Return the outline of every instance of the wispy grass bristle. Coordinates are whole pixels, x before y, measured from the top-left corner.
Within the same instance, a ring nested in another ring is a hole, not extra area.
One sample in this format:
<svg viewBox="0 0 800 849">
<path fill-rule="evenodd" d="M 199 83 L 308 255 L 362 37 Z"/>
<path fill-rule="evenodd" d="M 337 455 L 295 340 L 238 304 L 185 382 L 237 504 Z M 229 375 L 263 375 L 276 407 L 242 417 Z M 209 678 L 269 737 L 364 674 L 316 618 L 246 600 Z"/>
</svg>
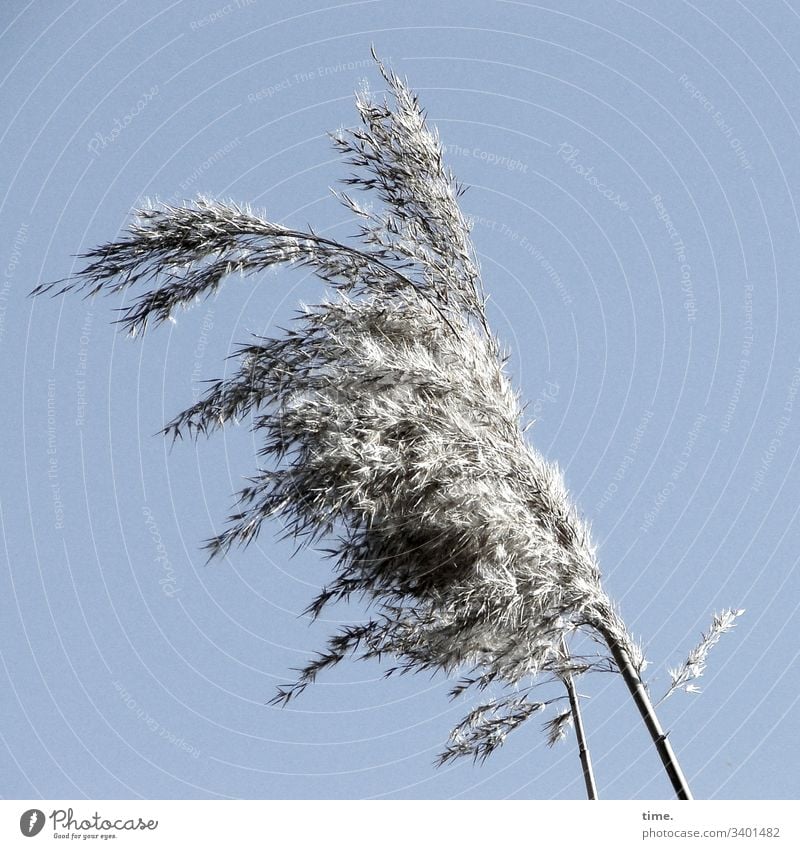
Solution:
<svg viewBox="0 0 800 849">
<path fill-rule="evenodd" d="M 719 641 L 723 634 L 727 633 L 735 627 L 737 618 L 745 612 L 742 608 L 738 610 L 726 609 L 720 613 L 713 616 L 711 625 L 708 631 L 702 634 L 699 642 L 689 653 L 682 665 L 669 671 L 671 681 L 668 689 L 659 701 L 663 701 L 679 690 L 692 694 L 700 693 L 700 688 L 692 683 L 702 677 L 706 668 L 708 655 L 711 650 Z"/>
</svg>

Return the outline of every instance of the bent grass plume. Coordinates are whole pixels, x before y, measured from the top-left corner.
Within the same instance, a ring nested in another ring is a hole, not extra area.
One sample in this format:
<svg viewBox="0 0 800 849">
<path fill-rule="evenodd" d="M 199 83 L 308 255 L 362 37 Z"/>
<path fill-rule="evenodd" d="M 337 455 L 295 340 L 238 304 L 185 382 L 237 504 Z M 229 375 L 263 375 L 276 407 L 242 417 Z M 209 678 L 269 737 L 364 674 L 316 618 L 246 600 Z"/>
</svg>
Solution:
<svg viewBox="0 0 800 849">
<path fill-rule="evenodd" d="M 203 398 L 163 428 L 170 437 L 208 435 L 232 420 L 250 416 L 265 462 L 243 488 L 227 527 L 206 544 L 212 558 L 255 539 L 267 518 L 280 517 L 288 534 L 306 543 L 331 538 L 335 577 L 308 606 L 315 618 L 329 604 L 355 596 L 367 600 L 370 619 L 341 629 L 273 700 L 283 705 L 345 657 L 396 659 L 388 673 L 432 669 L 463 676 L 450 693 L 454 698 L 469 690 L 505 689 L 470 712 L 454 729 L 438 763 L 462 756 L 484 759 L 518 726 L 558 701 L 565 707 L 544 726 L 551 744 L 563 736 L 570 721 L 575 723 L 588 795 L 594 783 L 573 679 L 594 669 L 618 669 L 634 698 L 679 799 L 692 797 L 642 681 L 643 656 L 604 589 L 590 532 L 572 504 L 560 472 L 524 439 L 521 404 L 504 371 L 505 356 L 488 325 L 477 260 L 458 201 L 462 189 L 444 165 L 437 132 L 428 128 L 414 93 L 375 58 L 395 102 L 378 102 L 365 90 L 356 98 L 362 126 L 331 137 L 353 171 L 344 184 L 371 192 L 380 203 L 367 209 L 344 192 L 336 195 L 360 221 L 358 247 L 272 223 L 244 206 L 202 198 L 187 206 L 157 206 L 140 210 L 126 237 L 84 254 L 88 264 L 72 280 L 39 286 L 35 291 L 113 293 L 141 284 L 145 289 L 121 310 L 120 326 L 134 335 L 215 292 L 228 274 L 249 276 L 283 264 L 309 268 L 334 289 L 331 299 L 303 309 L 292 328 L 278 339 L 256 338 L 240 349 L 237 373 L 212 384 Z M 588 634 L 609 652 L 573 658 L 567 645 L 577 631 Z M 567 695 L 537 700 L 535 687 L 546 681 L 562 682 Z"/>
</svg>

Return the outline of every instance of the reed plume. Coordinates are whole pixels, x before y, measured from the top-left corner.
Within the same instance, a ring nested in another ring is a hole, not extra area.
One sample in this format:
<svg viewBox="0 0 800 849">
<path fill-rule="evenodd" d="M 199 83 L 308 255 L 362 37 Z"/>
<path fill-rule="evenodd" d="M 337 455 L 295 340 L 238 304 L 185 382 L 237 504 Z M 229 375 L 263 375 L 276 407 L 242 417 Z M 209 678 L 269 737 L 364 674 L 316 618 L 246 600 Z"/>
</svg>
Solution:
<svg viewBox="0 0 800 849">
<path fill-rule="evenodd" d="M 366 601 L 369 619 L 341 629 L 273 700 L 284 705 L 330 667 L 349 657 L 394 659 L 388 672 L 430 670 L 461 676 L 450 693 L 494 691 L 454 728 L 438 763 L 466 755 L 482 760 L 503 743 L 509 732 L 559 700 L 563 708 L 544 726 L 551 744 L 578 715 L 574 678 L 597 668 L 621 672 L 647 724 L 678 796 L 691 796 L 642 683 L 643 656 L 604 588 L 590 531 L 572 503 L 560 471 L 526 440 L 520 400 L 505 371 L 506 356 L 488 324 L 478 264 L 458 198 L 463 190 L 443 162 L 442 148 L 409 87 L 375 58 L 393 101 L 377 100 L 365 89 L 356 98 L 361 126 L 332 135 L 333 144 L 353 170 L 344 185 L 369 192 L 378 203 L 367 208 L 343 191 L 336 195 L 359 221 L 358 247 L 275 224 L 244 206 L 202 198 L 183 206 L 157 205 L 140 210 L 126 237 L 86 253 L 87 265 L 71 280 L 40 286 L 35 292 L 81 290 L 88 294 L 140 290 L 118 320 L 133 335 L 214 293 L 228 275 L 250 276 L 284 264 L 308 268 L 333 288 L 329 298 L 301 310 L 291 328 L 278 338 L 255 337 L 238 351 L 239 368 L 163 428 L 173 438 L 210 434 L 230 421 L 248 417 L 259 438 L 262 463 L 241 491 L 227 527 L 206 544 L 212 558 L 255 539 L 267 519 L 280 518 L 288 534 L 308 544 L 328 539 L 335 577 L 310 603 L 307 612 L 316 617 L 330 604 L 356 597 Z M 577 631 L 592 636 L 598 653 L 575 658 L 567 647 Z M 536 687 L 544 681 L 563 681 L 570 696 L 538 699 Z M 588 751 L 583 771 L 589 787 Z"/>
</svg>

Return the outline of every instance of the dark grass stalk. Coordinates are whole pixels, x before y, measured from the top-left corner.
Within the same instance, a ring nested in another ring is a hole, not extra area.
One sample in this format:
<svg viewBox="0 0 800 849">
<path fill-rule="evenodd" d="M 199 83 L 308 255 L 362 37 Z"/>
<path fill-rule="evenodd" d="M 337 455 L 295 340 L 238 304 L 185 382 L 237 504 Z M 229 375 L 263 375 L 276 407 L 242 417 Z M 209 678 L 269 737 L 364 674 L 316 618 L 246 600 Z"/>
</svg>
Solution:
<svg viewBox="0 0 800 849">
<path fill-rule="evenodd" d="M 678 799 L 683 800 L 693 800 L 692 795 L 677 758 L 656 714 L 651 700 L 639 673 L 633 664 L 624 647 L 618 642 L 613 634 L 603 632 L 606 643 L 637 707 Z"/>
<path fill-rule="evenodd" d="M 588 800 L 595 800 L 599 798 L 587 739 L 583 723 L 581 708 L 572 673 L 567 671 L 561 678 L 567 691 L 572 718 L 575 731 L 584 782 Z M 562 640 L 562 646 L 566 655 L 568 654 L 566 640 Z"/>
<path fill-rule="evenodd" d="M 588 800 L 598 800 L 598 795 L 591 758 L 582 718 L 579 699 L 572 676 L 568 673 L 564 678 L 564 683 L 567 690 L 575 730 L 582 770 Z"/>
</svg>

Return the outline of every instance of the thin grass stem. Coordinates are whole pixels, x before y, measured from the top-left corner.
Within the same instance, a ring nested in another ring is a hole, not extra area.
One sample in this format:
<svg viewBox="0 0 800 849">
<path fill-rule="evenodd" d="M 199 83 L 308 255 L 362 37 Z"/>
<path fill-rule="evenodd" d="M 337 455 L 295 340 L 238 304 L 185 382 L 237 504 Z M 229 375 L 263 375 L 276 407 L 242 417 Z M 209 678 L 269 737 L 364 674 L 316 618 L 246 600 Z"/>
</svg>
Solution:
<svg viewBox="0 0 800 849">
<path fill-rule="evenodd" d="M 639 711 L 678 799 L 691 801 L 693 797 L 676 756 L 655 712 L 652 702 L 641 678 L 624 647 L 606 630 L 603 634 L 609 649 Z"/>
<path fill-rule="evenodd" d="M 572 674 L 568 672 L 561 677 L 567 692 L 577 740 L 579 755 L 588 800 L 595 800 L 599 798 L 588 744 L 583 723 L 579 700 Z M 566 642 L 562 637 L 562 645 L 565 655 L 569 656 Z"/>
</svg>

